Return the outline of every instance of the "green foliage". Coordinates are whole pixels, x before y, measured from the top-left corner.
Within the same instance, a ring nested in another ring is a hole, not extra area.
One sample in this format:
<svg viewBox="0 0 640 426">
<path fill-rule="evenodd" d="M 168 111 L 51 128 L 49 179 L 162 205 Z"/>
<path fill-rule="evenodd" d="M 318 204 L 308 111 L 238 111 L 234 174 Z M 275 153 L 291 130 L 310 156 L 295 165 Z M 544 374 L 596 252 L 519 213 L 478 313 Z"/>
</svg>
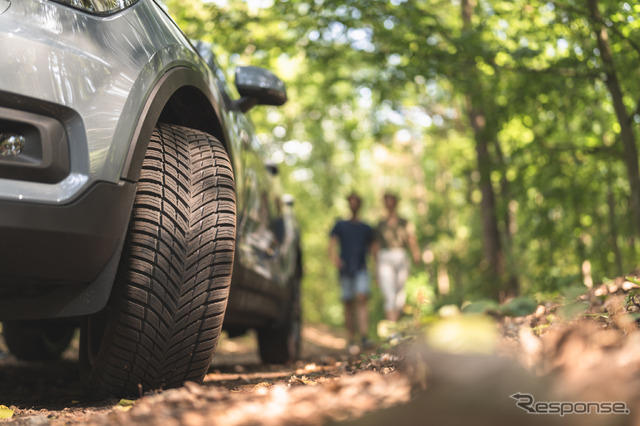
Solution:
<svg viewBox="0 0 640 426">
<path fill-rule="evenodd" d="M 494 299 L 478 299 L 463 305 L 461 311 L 465 314 L 488 314 L 510 316 L 516 317 L 519 316 L 525 316 L 531 314 L 536 310 L 538 303 L 532 297 L 526 296 L 521 296 L 510 300 L 503 304 L 498 304 Z"/>
<path fill-rule="evenodd" d="M 585 314 L 589 306 L 589 301 L 582 297 L 585 291 L 585 287 L 580 285 L 575 285 L 566 287 L 561 292 L 561 297 L 560 299 L 562 303 L 558 310 L 558 314 L 560 318 L 567 321 L 575 319 Z"/>
<path fill-rule="evenodd" d="M 627 309 L 631 307 L 640 308 L 640 290 L 636 289 L 632 289 L 634 290 L 629 291 L 626 296 L 624 305 Z"/>
<path fill-rule="evenodd" d="M 466 314 L 482 314 L 492 312 L 497 312 L 499 305 L 495 300 L 491 299 L 479 299 L 462 306 L 462 312 Z"/>
<path fill-rule="evenodd" d="M 522 296 L 513 299 L 504 304 L 499 307 L 499 312 L 507 316 L 524 316 L 534 313 L 538 305 L 535 300 L 530 297 L 526 296 Z"/>
<path fill-rule="evenodd" d="M 633 284 L 640 285 L 640 279 L 636 276 L 626 276 L 626 280 L 632 282 Z"/>
<path fill-rule="evenodd" d="M 427 263 L 416 268 L 407 285 L 410 313 L 425 322 L 442 303 L 479 300 L 464 309 L 481 311 L 492 308 L 483 300 L 510 279 L 516 279 L 521 293 L 558 295 L 565 288 L 622 274 L 638 266 L 628 174 L 624 163 L 619 124 L 603 74 L 604 66 L 594 33 L 597 23 L 582 3 L 569 1 L 479 0 L 473 3 L 471 19 L 465 26 L 458 1 L 290 0 L 285 2 L 226 0 L 166 0 L 167 5 L 189 37 L 214 42 L 219 63 L 230 71 L 241 63 L 271 68 L 286 81 L 290 101 L 282 108 L 256 108 L 251 114 L 266 151 L 281 165 L 284 188 L 296 197 L 296 212 L 301 225 L 305 255 L 304 310 L 308 320 L 340 325 L 342 316 L 336 275 L 326 256 L 328 233 L 336 218 L 346 215 L 345 194 L 356 188 L 365 198 L 365 219 L 374 224 L 381 214 L 381 195 L 388 187 L 401 195 L 401 213 L 415 223 Z M 640 23 L 633 3 L 603 0 L 598 5 L 607 28 L 624 102 L 637 134 L 638 115 Z M 495 217 L 498 227 L 504 270 L 497 283 L 487 278 L 486 248 L 483 242 L 481 178 L 468 100 L 480 100 L 484 123 L 481 136 L 488 138 L 488 174 L 495 197 Z M 374 293 L 373 318 L 381 318 L 379 293 Z M 520 299 L 513 312 L 529 311 L 529 299 Z M 449 294 L 441 294 L 437 286 L 448 281 Z"/>
</svg>

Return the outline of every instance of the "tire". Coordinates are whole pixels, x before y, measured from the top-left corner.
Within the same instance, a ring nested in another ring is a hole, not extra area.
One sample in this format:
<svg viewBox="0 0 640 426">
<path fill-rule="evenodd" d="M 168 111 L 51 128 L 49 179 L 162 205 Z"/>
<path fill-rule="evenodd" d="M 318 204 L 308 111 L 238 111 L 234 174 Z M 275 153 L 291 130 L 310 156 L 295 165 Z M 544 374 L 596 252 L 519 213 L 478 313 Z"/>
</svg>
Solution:
<svg viewBox="0 0 640 426">
<path fill-rule="evenodd" d="M 222 144 L 212 136 L 182 127 L 160 124 L 154 130 L 144 159 L 126 241 L 110 300 L 103 311 L 85 319 L 81 334 L 81 373 L 86 385 L 102 393 L 120 396 L 136 396 L 150 390 L 180 386 L 186 381 L 201 381 L 207 372 L 217 344 L 227 303 L 235 246 L 235 189 L 231 164 Z"/>
<path fill-rule="evenodd" d="M 261 360 L 265 363 L 272 364 L 280 364 L 292 362 L 298 359 L 300 354 L 301 334 L 301 323 L 300 284 L 301 276 L 300 272 L 296 274 L 292 281 L 291 289 L 292 293 L 283 318 L 276 323 L 268 327 L 258 329 L 258 343 Z"/>
<path fill-rule="evenodd" d="M 9 350 L 16 358 L 26 361 L 50 361 L 58 359 L 64 350 L 68 348 L 76 328 L 76 326 L 65 321 L 51 320 L 40 320 L 36 321 L 7 321 L 3 322 L 2 332 L 5 343 Z"/>
</svg>

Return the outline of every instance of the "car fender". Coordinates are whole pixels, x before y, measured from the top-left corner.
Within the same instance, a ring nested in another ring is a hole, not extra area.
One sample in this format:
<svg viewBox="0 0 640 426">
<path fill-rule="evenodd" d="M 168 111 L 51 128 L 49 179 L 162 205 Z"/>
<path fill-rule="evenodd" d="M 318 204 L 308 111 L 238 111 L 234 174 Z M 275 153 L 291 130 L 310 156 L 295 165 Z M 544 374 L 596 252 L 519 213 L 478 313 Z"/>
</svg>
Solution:
<svg viewBox="0 0 640 426">
<path fill-rule="evenodd" d="M 141 111 L 137 124 L 134 128 L 130 146 L 124 164 L 121 177 L 125 181 L 137 182 L 139 177 L 141 164 L 152 132 L 157 122 L 164 118 L 171 124 L 177 124 L 203 131 L 217 137 L 225 146 L 230 157 L 233 157 L 234 151 L 229 145 L 227 118 L 222 116 L 220 107 L 221 95 L 212 93 L 211 86 L 204 81 L 199 72 L 184 66 L 176 66 L 167 70 L 158 80 L 151 90 Z M 190 96 L 195 96 L 199 98 L 193 105 L 187 105 L 179 114 L 172 110 L 172 101 L 183 105 Z M 209 112 L 201 113 L 207 108 Z"/>
</svg>

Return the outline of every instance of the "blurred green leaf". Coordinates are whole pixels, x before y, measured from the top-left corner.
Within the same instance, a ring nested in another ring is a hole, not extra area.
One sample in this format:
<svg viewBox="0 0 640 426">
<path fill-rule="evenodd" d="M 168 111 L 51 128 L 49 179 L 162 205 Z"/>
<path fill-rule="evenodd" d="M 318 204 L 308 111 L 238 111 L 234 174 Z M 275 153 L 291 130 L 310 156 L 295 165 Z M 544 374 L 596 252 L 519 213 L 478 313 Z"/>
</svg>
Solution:
<svg viewBox="0 0 640 426">
<path fill-rule="evenodd" d="M 562 319 L 566 321 L 570 321 L 575 319 L 580 316 L 585 314 L 589 306 L 588 303 L 583 302 L 579 301 L 575 301 L 561 306 L 558 310 L 558 316 Z"/>
<path fill-rule="evenodd" d="M 637 285 L 640 285 L 640 280 L 635 276 L 626 276 L 626 280 L 627 280 Z"/>
<path fill-rule="evenodd" d="M 536 301 L 532 297 L 522 296 L 513 299 L 506 303 L 502 305 L 500 305 L 498 309 L 500 313 L 509 316 L 525 316 L 535 312 L 538 305 Z"/>
<path fill-rule="evenodd" d="M 119 403 L 118 404 L 119 406 L 128 407 L 135 405 L 135 400 L 124 399 L 120 399 Z"/>
<path fill-rule="evenodd" d="M 573 285 L 562 289 L 561 294 L 565 298 L 566 302 L 571 302 L 578 298 L 586 292 L 586 288 L 582 285 Z"/>
<path fill-rule="evenodd" d="M 469 314 L 480 314 L 490 312 L 498 309 L 498 304 L 495 300 L 489 299 L 480 299 L 470 303 L 466 305 L 461 309 L 462 313 Z"/>
<path fill-rule="evenodd" d="M 430 326 L 426 330 L 426 339 L 428 344 L 434 348 L 442 351 L 456 353 L 475 353 L 490 354 L 495 351 L 498 338 L 498 334 L 495 323 L 490 317 L 482 315 L 461 315 L 453 317 L 447 318 L 437 322 Z"/>
</svg>

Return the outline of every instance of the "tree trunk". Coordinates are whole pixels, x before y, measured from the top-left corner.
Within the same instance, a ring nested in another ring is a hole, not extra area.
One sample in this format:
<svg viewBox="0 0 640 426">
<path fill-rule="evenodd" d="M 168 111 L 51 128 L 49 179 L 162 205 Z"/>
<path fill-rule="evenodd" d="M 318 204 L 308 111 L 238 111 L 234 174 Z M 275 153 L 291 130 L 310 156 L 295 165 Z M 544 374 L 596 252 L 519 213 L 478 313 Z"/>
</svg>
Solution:
<svg viewBox="0 0 640 426">
<path fill-rule="evenodd" d="M 511 206 L 512 199 L 510 189 L 510 184 L 506 174 L 506 165 L 499 141 L 496 140 L 494 144 L 499 165 L 502 170 L 500 186 L 500 193 L 503 205 L 502 212 L 504 223 L 503 230 L 504 240 L 504 246 L 502 250 L 504 257 L 505 266 L 504 267 L 507 274 L 506 280 L 506 285 L 503 291 L 505 297 L 516 297 L 519 293 L 519 275 L 513 257 L 512 246 L 513 248 L 513 239 L 515 232 L 515 223 Z"/>
<path fill-rule="evenodd" d="M 589 7 L 593 21 L 594 32 L 597 38 L 606 77 L 606 85 L 611 95 L 614 108 L 620 128 L 620 135 L 624 150 L 624 157 L 630 188 L 630 201 L 636 234 L 640 236 L 640 176 L 638 164 L 638 155 L 635 137 L 626 108 L 623 101 L 623 95 L 617 75 L 613 56 L 606 27 L 602 23 L 602 17 L 600 13 L 597 0 L 588 0 Z"/>
<path fill-rule="evenodd" d="M 622 276 L 623 272 L 623 258 L 618 243 L 618 230 L 616 216 L 615 199 L 610 174 L 607 177 L 607 201 L 609 212 L 609 233 L 611 241 L 611 245 L 615 258 L 615 265 L 616 269 L 615 272 L 616 276 Z"/>
<path fill-rule="evenodd" d="M 499 297 L 502 288 L 503 258 L 497 219 L 495 195 L 491 179 L 492 162 L 488 150 L 489 144 L 496 135 L 490 130 L 492 126 L 487 126 L 487 119 L 481 100 L 486 98 L 476 89 L 481 86 L 479 80 L 470 86 L 471 88 L 466 95 L 466 108 L 474 133 L 478 166 L 480 177 L 482 230 L 484 254 L 488 267 L 490 283 L 489 289 L 493 297 Z M 462 17 L 465 31 L 471 31 L 471 20 L 473 12 L 473 5 L 471 0 L 462 0 L 461 4 L 462 10 Z M 470 81 L 478 80 L 477 73 L 470 69 Z"/>
</svg>

